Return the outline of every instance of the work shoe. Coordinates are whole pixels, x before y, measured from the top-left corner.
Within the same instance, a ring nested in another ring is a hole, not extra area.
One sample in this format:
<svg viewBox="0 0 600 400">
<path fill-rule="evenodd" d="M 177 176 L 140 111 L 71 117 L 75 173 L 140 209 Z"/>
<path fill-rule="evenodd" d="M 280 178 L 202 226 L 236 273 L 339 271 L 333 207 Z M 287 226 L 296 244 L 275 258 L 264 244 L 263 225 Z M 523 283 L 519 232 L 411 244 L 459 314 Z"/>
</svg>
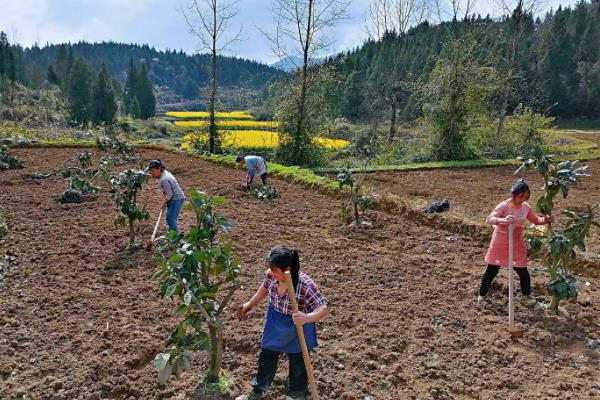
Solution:
<svg viewBox="0 0 600 400">
<path fill-rule="evenodd" d="M 250 391 L 249 393 L 236 397 L 235 400 L 261 400 L 266 399 L 265 395 L 262 393 L 257 393 L 253 391 Z"/>
<path fill-rule="evenodd" d="M 485 296 L 478 295 L 480 296 L 477 297 L 477 301 L 480 302 L 481 302 L 485 300 Z"/>
<path fill-rule="evenodd" d="M 524 300 L 525 304 L 526 304 L 531 307 L 535 306 L 537 303 L 537 301 L 534 296 L 530 294 L 530 295 L 525 296 Z"/>
</svg>

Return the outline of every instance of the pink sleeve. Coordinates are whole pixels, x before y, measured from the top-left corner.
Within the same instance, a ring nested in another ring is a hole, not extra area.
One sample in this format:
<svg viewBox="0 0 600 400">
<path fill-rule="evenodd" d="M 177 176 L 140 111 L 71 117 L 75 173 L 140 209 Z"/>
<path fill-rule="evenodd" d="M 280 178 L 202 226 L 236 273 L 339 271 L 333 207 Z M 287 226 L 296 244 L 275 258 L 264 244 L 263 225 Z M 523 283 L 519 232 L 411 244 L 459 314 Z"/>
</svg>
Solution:
<svg viewBox="0 0 600 400">
<path fill-rule="evenodd" d="M 528 208 L 527 219 L 532 223 L 538 225 L 544 225 L 546 222 L 546 218 L 537 216 L 535 212 L 533 210 L 531 206 L 528 206 Z"/>
<path fill-rule="evenodd" d="M 494 210 L 488 215 L 486 219 L 486 223 L 492 225 L 496 225 L 497 223 L 497 219 L 499 218 L 503 218 L 506 216 L 506 212 L 507 208 L 506 202 L 501 202 L 503 203 L 498 204 Z"/>
</svg>

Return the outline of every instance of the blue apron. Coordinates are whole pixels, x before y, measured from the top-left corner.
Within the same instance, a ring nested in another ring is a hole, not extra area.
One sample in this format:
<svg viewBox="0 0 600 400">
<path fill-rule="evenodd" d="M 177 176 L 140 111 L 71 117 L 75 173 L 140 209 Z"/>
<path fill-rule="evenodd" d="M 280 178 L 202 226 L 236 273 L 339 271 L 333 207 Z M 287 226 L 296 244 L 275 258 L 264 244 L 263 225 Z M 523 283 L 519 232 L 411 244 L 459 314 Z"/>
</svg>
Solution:
<svg viewBox="0 0 600 400">
<path fill-rule="evenodd" d="M 269 306 L 266 315 L 266 320 L 263 333 L 262 342 L 262 348 L 283 353 L 300 353 L 302 352 L 296 326 L 294 325 L 292 317 L 276 311 L 273 306 Z M 304 334 L 308 349 L 309 351 L 317 346 L 316 326 L 314 322 L 303 325 Z"/>
</svg>

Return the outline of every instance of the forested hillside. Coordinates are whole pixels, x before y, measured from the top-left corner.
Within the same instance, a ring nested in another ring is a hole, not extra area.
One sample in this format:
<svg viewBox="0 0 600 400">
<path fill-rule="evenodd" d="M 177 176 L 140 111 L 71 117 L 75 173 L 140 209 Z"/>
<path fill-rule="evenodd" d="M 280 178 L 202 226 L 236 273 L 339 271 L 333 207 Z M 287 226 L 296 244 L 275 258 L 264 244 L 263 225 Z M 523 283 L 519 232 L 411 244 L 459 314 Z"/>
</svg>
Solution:
<svg viewBox="0 0 600 400">
<path fill-rule="evenodd" d="M 477 40 L 473 55 L 479 66 L 490 69 L 489 79 L 506 71 L 506 39 L 511 29 L 511 19 L 493 19 L 489 17 L 474 16 L 465 20 L 432 25 L 426 22 L 411 29 L 403 36 L 390 31 L 378 40 L 371 40 L 354 50 L 328 61 L 339 74 L 339 83 L 331 87 L 326 96 L 333 114 L 359 121 L 375 118 L 388 109 L 391 102 L 391 90 L 399 85 L 404 93 L 399 98 L 399 117 L 410 120 L 421 115 L 424 96 L 420 88 L 428 81 L 445 44 L 470 35 Z M 508 106 L 509 111 L 522 103 L 538 112 L 562 118 L 600 119 L 600 6 L 599 0 L 590 2 L 581 2 L 573 8 L 559 8 L 546 14 L 544 18 L 535 18 L 528 14 L 523 17 L 526 31 L 518 46 L 513 77 L 514 83 Z"/>
<path fill-rule="evenodd" d="M 170 50 L 160 51 L 146 45 L 123 44 L 110 42 L 100 43 L 80 42 L 66 46 L 73 59 L 82 56 L 94 70 L 99 70 L 103 62 L 107 63 L 111 75 L 117 78 L 121 83 L 125 83 L 130 57 L 136 62 L 144 61 L 148 68 L 150 78 L 155 86 L 168 88 L 177 95 L 185 99 L 198 98 L 198 89 L 206 86 L 209 81 L 208 65 L 210 60 L 208 55 L 189 55 L 181 51 Z M 226 87 L 241 87 L 248 89 L 260 90 L 270 81 L 282 75 L 282 71 L 254 61 L 230 57 L 219 57 L 219 85 Z M 61 45 L 53 44 L 42 47 L 35 47 L 24 49 L 14 46 L 13 50 L 17 60 L 17 79 L 23 82 L 35 84 L 46 78 L 47 69 L 57 58 Z"/>
</svg>

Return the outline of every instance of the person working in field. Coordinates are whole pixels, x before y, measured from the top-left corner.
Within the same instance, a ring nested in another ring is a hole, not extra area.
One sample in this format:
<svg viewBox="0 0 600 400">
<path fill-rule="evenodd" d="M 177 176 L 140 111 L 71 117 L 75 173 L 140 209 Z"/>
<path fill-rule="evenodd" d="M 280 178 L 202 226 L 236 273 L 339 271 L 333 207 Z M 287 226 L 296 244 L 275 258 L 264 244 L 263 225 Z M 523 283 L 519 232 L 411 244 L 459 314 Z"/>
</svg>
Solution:
<svg viewBox="0 0 600 400">
<path fill-rule="evenodd" d="M 276 373 L 279 356 L 283 353 L 287 353 L 289 360 L 289 370 L 288 387 L 286 400 L 301 400 L 306 398 L 308 387 L 308 378 L 303 359 L 301 347 L 295 324 L 303 325 L 305 339 L 309 350 L 317 347 L 316 324 L 328 315 L 326 301 L 315 284 L 308 275 L 300 272 L 300 265 L 298 252 L 278 244 L 269 252 L 266 259 L 268 267 L 262 284 L 252 298 L 237 309 L 239 318 L 244 318 L 250 310 L 266 297 L 268 297 L 268 306 L 256 376 L 252 383 L 253 389 L 247 394 L 237 397 L 236 400 L 263 399 L 265 393 L 272 383 Z M 298 313 L 293 313 L 285 274 L 289 269 L 300 309 Z"/>
<path fill-rule="evenodd" d="M 493 280 L 498 273 L 500 268 L 509 266 L 509 225 L 513 224 L 513 266 L 519 277 L 522 293 L 525 297 L 525 302 L 532 307 L 537 302 L 531 293 L 531 283 L 527 265 L 527 251 L 523 233 L 523 225 L 526 219 L 537 225 L 543 225 L 552 222 L 552 216 L 537 216 L 528 202 L 530 195 L 530 190 L 526 182 L 521 179 L 511 189 L 512 197 L 498 204 L 488 217 L 485 222 L 494 226 L 494 231 L 489 248 L 485 257 L 487 267 L 481 281 L 479 292 L 478 301 L 483 301 Z"/>
<path fill-rule="evenodd" d="M 246 164 L 247 170 L 246 181 L 245 183 L 248 190 L 253 182 L 255 175 L 259 175 L 262 181 L 262 184 L 265 185 L 268 183 L 267 178 L 267 165 L 265 161 L 262 157 L 253 155 L 249 155 L 245 156 L 238 156 L 235 161 L 242 164 Z"/>
<path fill-rule="evenodd" d="M 166 221 L 169 227 L 169 231 L 173 230 L 178 233 L 179 233 L 177 222 L 178 217 L 185 200 L 185 196 L 180 186 L 175 178 L 170 172 L 166 170 L 166 167 L 162 161 L 158 159 L 150 161 L 149 166 L 149 171 L 152 177 L 158 180 L 159 185 L 163 191 L 164 197 L 161 205 L 161 209 L 166 209 Z"/>
</svg>

